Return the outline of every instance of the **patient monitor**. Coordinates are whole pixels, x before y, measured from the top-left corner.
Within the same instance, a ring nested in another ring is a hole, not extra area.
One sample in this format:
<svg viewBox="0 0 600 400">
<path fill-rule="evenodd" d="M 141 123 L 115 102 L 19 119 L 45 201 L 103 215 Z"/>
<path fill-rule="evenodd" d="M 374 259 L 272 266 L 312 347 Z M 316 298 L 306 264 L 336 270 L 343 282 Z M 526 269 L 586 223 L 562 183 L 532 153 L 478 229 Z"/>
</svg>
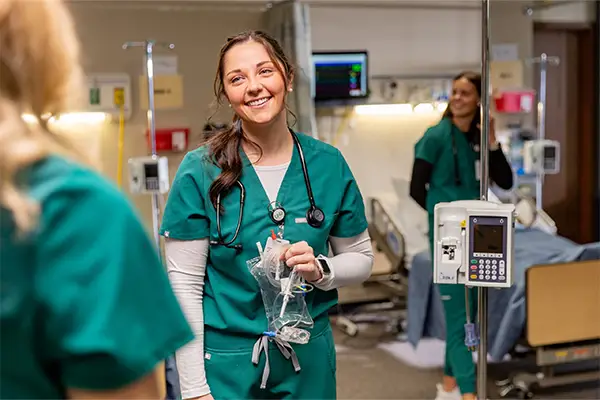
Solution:
<svg viewBox="0 0 600 400">
<path fill-rule="evenodd" d="M 464 284 L 468 286 L 507 288 L 511 286 L 513 281 L 513 258 L 514 248 L 513 239 L 515 227 L 515 206 L 511 204 L 505 204 L 476 200 L 468 200 L 436 204 L 434 212 L 434 283 L 453 284 Z"/>
<path fill-rule="evenodd" d="M 168 158 L 166 157 L 149 156 L 145 157 L 132 158 L 128 160 L 130 184 L 130 189 L 131 193 L 142 194 L 165 194 L 169 189 L 169 181 Z"/>
<path fill-rule="evenodd" d="M 552 140 L 532 140 L 524 142 L 523 167 L 526 174 L 557 174 L 560 170 L 560 143 Z"/>
</svg>

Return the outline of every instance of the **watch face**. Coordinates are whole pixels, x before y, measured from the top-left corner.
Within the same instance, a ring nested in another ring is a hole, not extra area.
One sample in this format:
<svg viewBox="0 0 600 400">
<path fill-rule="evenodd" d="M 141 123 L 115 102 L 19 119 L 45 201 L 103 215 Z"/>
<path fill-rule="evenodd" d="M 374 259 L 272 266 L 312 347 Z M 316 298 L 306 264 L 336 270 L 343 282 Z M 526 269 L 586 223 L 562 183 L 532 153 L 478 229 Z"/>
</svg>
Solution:
<svg viewBox="0 0 600 400">
<path fill-rule="evenodd" d="M 325 274 L 329 274 L 330 273 L 330 269 L 328 264 L 326 260 L 321 258 L 318 259 L 318 260 Z"/>
</svg>

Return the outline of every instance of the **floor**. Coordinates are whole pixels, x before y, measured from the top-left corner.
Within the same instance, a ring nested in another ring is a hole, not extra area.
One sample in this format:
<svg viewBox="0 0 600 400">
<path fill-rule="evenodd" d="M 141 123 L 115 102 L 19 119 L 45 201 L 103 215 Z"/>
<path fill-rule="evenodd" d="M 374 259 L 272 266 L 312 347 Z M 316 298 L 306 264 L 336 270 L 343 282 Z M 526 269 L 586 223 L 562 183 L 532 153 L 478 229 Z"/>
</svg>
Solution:
<svg viewBox="0 0 600 400">
<path fill-rule="evenodd" d="M 401 361 L 383 348 L 381 344 L 397 342 L 396 338 L 375 325 L 371 325 L 354 338 L 349 337 L 339 330 L 334 331 L 337 346 L 338 388 L 338 399 L 434 399 L 436 392 L 435 386 L 442 373 L 440 366 L 427 366 L 415 367 Z M 581 384 L 537 390 L 534 399 L 600 399 L 600 387 L 598 381 L 587 384 Z M 490 365 L 488 369 L 488 399 L 499 399 L 498 391 L 494 381 L 506 378 L 512 369 L 531 366 L 531 360 Z M 506 398 L 518 398 L 514 395 Z"/>
<path fill-rule="evenodd" d="M 337 351 L 338 400 L 361 399 L 392 399 L 401 400 L 434 399 L 436 394 L 436 385 L 442 374 L 443 354 L 443 343 L 424 346 L 415 352 L 411 346 L 398 340 L 397 334 L 386 333 L 382 325 L 373 324 L 363 326 L 358 336 L 353 338 L 334 328 Z M 539 389 L 535 391 L 535 399 L 600 399 L 600 381 L 583 384 L 576 384 L 568 386 Z M 520 371 L 537 372 L 534 360 L 530 359 L 488 365 L 488 373 L 487 398 L 492 399 L 500 399 L 499 392 L 495 382 L 507 378 L 512 371 Z M 358 285 L 360 286 L 340 288 L 340 303 L 373 302 L 382 301 L 389 296 L 381 291 L 381 286 Z M 391 267 L 389 262 L 381 252 L 375 252 L 375 267 L 389 272 Z M 598 361 L 584 367 L 599 370 Z M 515 393 L 505 398 L 518 398 Z M 373 313 L 381 316 L 380 310 Z"/>
</svg>

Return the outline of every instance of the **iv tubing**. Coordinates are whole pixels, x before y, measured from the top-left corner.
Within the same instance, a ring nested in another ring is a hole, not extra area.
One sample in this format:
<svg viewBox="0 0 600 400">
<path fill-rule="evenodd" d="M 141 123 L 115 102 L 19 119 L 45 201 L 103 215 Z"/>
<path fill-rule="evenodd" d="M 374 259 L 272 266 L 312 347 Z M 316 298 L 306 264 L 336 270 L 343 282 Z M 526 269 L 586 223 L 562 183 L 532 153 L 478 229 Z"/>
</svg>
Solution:
<svg viewBox="0 0 600 400">
<path fill-rule="evenodd" d="M 284 314 L 291 295 L 291 286 L 296 277 L 297 272 L 295 268 L 294 268 L 291 273 L 288 281 L 285 288 L 283 288 L 283 302 L 279 317 L 282 318 Z"/>
</svg>

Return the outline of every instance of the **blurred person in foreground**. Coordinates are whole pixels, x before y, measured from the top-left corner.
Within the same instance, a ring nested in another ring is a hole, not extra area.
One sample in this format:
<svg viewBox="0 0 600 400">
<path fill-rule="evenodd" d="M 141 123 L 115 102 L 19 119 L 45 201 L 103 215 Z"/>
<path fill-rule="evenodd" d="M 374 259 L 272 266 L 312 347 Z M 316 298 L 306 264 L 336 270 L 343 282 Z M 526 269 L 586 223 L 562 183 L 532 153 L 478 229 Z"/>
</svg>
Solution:
<svg viewBox="0 0 600 400">
<path fill-rule="evenodd" d="M 82 87 L 78 44 L 71 16 L 61 0 L 0 0 L 0 359 L 0 398 L 15 399 L 104 399 L 158 399 L 164 396 L 163 360 L 194 338 L 174 295 L 156 250 L 131 206 L 113 185 L 85 165 L 85 161 L 66 141 L 53 133 L 43 115 L 65 112 L 73 97 Z M 27 125 L 21 117 L 26 113 L 33 114 L 38 122 Z"/>
</svg>

